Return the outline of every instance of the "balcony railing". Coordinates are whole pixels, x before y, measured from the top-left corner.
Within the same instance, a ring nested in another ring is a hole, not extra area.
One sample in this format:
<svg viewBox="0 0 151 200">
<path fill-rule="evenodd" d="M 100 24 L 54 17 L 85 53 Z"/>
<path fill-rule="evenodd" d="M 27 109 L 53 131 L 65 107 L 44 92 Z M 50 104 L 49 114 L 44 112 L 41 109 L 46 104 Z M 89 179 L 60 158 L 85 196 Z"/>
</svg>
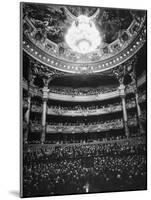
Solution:
<svg viewBox="0 0 151 200">
<path fill-rule="evenodd" d="M 69 126 L 61 125 L 47 125 L 46 130 L 47 133 L 72 133 L 72 134 L 76 133 L 80 133 L 97 132 L 106 131 L 112 129 L 118 129 L 123 128 L 123 122 L 124 121 L 120 120 L 119 121 L 107 123 L 107 122 L 95 124 L 94 125 L 92 124 L 87 125 L 83 124 L 79 125 L 73 125 Z"/>
<path fill-rule="evenodd" d="M 116 143 L 123 145 L 128 143 L 130 145 L 135 145 L 133 146 L 140 144 L 145 144 L 146 142 L 146 137 L 142 136 L 138 136 L 138 137 L 131 138 L 127 138 L 115 140 L 111 140 L 105 141 L 107 140 L 98 141 L 94 141 L 90 143 L 89 141 L 87 144 L 87 142 L 80 144 L 82 143 L 70 143 L 62 144 L 58 143 L 52 144 L 52 142 L 50 146 L 50 144 L 39 144 L 35 143 L 31 144 L 29 143 L 28 145 L 24 145 L 24 150 L 27 151 L 30 149 L 33 151 L 38 151 L 44 149 L 46 152 L 46 148 L 49 152 L 50 155 L 54 150 L 55 152 L 55 148 L 58 147 L 64 148 L 68 147 L 72 147 L 77 146 L 75 147 L 82 146 L 87 146 L 87 145 L 91 146 L 99 144 L 101 145 L 105 144 Z"/>
<path fill-rule="evenodd" d="M 103 107 L 98 108 L 97 106 L 93 108 L 89 107 L 85 108 L 79 107 L 77 109 L 73 108 L 63 107 L 52 106 L 47 108 L 47 114 L 50 115 L 70 116 L 85 116 L 98 115 L 102 115 L 110 113 L 114 113 L 117 112 L 122 111 L 122 106 L 119 102 L 118 106 L 117 103 L 115 106 L 114 104 L 106 105 L 106 107 L 103 106 Z M 32 105 L 31 110 L 33 112 L 42 112 L 42 106 Z M 136 104 L 134 100 L 129 102 L 126 105 L 127 109 L 133 108 L 137 105 Z"/>
<path fill-rule="evenodd" d="M 75 96 L 68 94 L 70 95 L 64 94 L 58 94 L 50 92 L 49 94 L 49 98 L 51 99 L 58 100 L 56 99 L 61 99 L 63 101 L 68 101 L 81 102 L 85 102 L 96 101 L 108 99 L 118 97 L 120 95 L 118 89 L 117 91 L 111 92 L 110 92 L 103 94 L 102 93 L 97 95 L 86 95 L 88 96 L 84 95 L 76 96 L 75 94 Z"/>
<path fill-rule="evenodd" d="M 92 107 L 83 108 L 79 106 L 78 108 L 72 108 L 56 106 L 52 106 L 47 108 L 47 114 L 50 115 L 70 116 L 85 116 L 98 115 L 102 115 L 110 113 L 114 113 L 117 112 L 122 111 L 122 106 L 119 102 L 118 106 L 116 103 L 115 105 L 113 104 L 106 105 L 106 107 L 100 107 L 100 108 L 96 106 L 91 108 Z M 31 107 L 31 111 L 33 112 L 42 113 L 42 106 L 38 105 L 32 105 Z M 136 107 L 136 103 L 134 99 L 129 101 L 126 104 L 126 108 L 129 109 Z M 139 103 L 146 101 L 146 94 L 144 94 L 139 96 Z M 23 104 L 24 108 L 27 108 L 28 106 L 27 101 L 24 101 Z"/>
<path fill-rule="evenodd" d="M 61 108 L 62 109 L 52 107 L 47 109 L 47 114 L 54 115 L 72 116 L 86 116 L 97 115 L 109 113 L 121 111 L 122 110 L 122 106 L 120 105 L 116 105 L 118 106 L 111 105 L 113 106 L 103 108 L 99 108 L 91 109 L 88 108 L 84 109 L 80 108 L 76 110 L 69 110 Z"/>
<path fill-rule="evenodd" d="M 91 124 L 92 123 L 88 124 L 81 123 L 79 124 L 71 124 L 71 125 L 66 124 L 66 125 L 61 123 L 59 124 L 50 124 L 46 125 L 46 132 L 49 133 L 67 133 L 71 134 L 78 133 L 98 132 L 101 132 L 115 129 L 120 129 L 124 128 L 123 120 L 121 119 L 117 120 L 115 120 L 103 122 L 98 122 Z M 41 124 L 37 123 L 31 123 L 31 124 L 30 128 L 32 132 L 38 132 L 42 130 L 42 128 Z M 128 126 L 137 126 L 137 118 L 135 117 L 128 119 Z"/>
<path fill-rule="evenodd" d="M 49 99 L 65 101 L 83 102 L 97 101 L 101 101 L 103 100 L 115 98 L 120 96 L 120 92 L 119 92 L 118 88 L 115 88 L 113 92 L 113 90 L 109 91 L 104 91 L 104 93 L 101 92 L 97 94 L 90 94 L 84 95 L 82 94 L 78 95 L 80 94 L 75 95 L 77 94 L 64 93 L 56 91 L 50 91 L 48 97 Z M 42 93 L 37 87 L 31 86 L 29 92 L 34 96 L 38 96 L 42 97 Z M 139 87 L 146 82 L 146 75 L 144 72 L 143 76 L 138 79 L 138 84 L 137 82 L 138 87 Z M 130 86 L 126 86 L 126 93 L 134 93 L 133 85 L 128 85 Z M 28 89 L 27 82 L 25 81 L 23 81 L 23 88 L 27 90 Z"/>
</svg>

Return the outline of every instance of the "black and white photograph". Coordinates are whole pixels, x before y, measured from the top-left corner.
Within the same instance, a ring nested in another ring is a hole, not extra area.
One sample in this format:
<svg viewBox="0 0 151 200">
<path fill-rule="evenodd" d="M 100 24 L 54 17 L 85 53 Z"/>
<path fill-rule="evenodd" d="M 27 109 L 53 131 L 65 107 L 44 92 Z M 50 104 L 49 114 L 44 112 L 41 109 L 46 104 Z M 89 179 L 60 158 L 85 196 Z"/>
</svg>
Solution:
<svg viewBox="0 0 151 200">
<path fill-rule="evenodd" d="M 21 61 L 20 72 L 21 113 L 20 150 L 20 183 L 21 197 L 34 197 L 102 193 L 129 191 L 147 190 L 147 11 L 142 9 L 132 9 L 90 6 L 35 3 L 25 3 L 20 3 L 20 57 Z"/>
</svg>

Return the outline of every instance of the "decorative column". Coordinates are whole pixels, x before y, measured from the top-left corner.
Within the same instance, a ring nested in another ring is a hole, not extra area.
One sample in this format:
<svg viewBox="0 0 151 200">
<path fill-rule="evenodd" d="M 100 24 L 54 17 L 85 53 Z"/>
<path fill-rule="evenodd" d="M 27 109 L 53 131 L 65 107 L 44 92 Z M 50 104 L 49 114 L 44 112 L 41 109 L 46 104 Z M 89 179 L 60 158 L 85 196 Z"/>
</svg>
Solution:
<svg viewBox="0 0 151 200">
<path fill-rule="evenodd" d="M 46 121 L 47 107 L 48 93 L 49 91 L 48 86 L 52 80 L 56 77 L 62 76 L 60 75 L 63 73 L 55 71 L 51 71 L 48 75 L 48 76 L 43 79 L 44 83 L 44 87 L 42 91 L 43 91 L 43 104 L 42 119 L 42 128 L 41 141 L 42 145 L 45 141 L 46 131 Z"/>
<path fill-rule="evenodd" d="M 134 92 L 136 106 L 137 112 L 137 117 L 139 129 L 140 134 L 144 133 L 144 131 L 141 120 L 141 110 L 138 99 L 137 79 L 136 74 L 135 68 L 137 60 L 137 58 L 134 58 L 132 63 L 128 66 L 129 70 L 129 74 L 131 78 Z"/>
<path fill-rule="evenodd" d="M 24 143 L 28 143 L 28 138 L 29 130 L 30 126 L 29 128 L 30 116 L 31 102 L 31 95 L 29 95 L 27 101 L 28 106 L 27 104 L 27 110 L 25 114 L 26 128 L 24 136 Z"/>
<path fill-rule="evenodd" d="M 125 131 L 125 134 L 128 138 L 130 134 L 129 135 L 128 121 L 127 112 L 126 108 L 126 104 L 125 95 L 126 97 L 125 92 L 125 88 L 124 84 L 120 84 L 119 88 L 120 94 L 121 100 L 122 98 L 122 103 L 123 115 L 123 119 Z"/>
<path fill-rule="evenodd" d="M 46 120 L 47 106 L 48 93 L 49 89 L 48 91 L 48 86 L 45 86 L 43 89 L 43 104 L 42 119 L 42 128 L 41 143 L 43 144 L 45 142 L 46 128 Z"/>
<path fill-rule="evenodd" d="M 140 105 L 139 104 L 138 97 L 137 82 L 135 78 L 135 82 L 133 79 L 134 83 L 134 87 L 133 85 L 134 92 L 135 100 L 137 111 L 137 115 L 139 130 L 140 134 L 144 133 L 144 131 L 141 120 L 141 115 L 142 117 Z"/>
<path fill-rule="evenodd" d="M 31 103 L 31 98 L 30 87 L 33 86 L 34 86 L 34 81 L 36 76 L 32 74 L 31 67 L 31 62 L 30 64 L 29 68 L 30 67 L 29 71 L 28 80 L 28 94 L 27 105 L 28 103 L 27 108 L 27 110 L 25 114 L 26 128 L 24 136 L 24 143 L 28 143 L 28 138 L 30 127 L 30 119 Z"/>
<path fill-rule="evenodd" d="M 119 89 L 119 93 L 122 101 L 123 119 L 124 124 L 125 134 L 128 138 L 130 134 L 130 132 L 129 134 L 128 121 L 126 106 L 126 102 L 125 98 L 126 96 L 125 91 L 124 78 L 126 74 L 126 69 L 125 65 L 119 65 L 119 66 L 113 69 L 113 71 L 112 71 L 115 76 L 119 82 L 120 85 L 118 89 Z"/>
</svg>

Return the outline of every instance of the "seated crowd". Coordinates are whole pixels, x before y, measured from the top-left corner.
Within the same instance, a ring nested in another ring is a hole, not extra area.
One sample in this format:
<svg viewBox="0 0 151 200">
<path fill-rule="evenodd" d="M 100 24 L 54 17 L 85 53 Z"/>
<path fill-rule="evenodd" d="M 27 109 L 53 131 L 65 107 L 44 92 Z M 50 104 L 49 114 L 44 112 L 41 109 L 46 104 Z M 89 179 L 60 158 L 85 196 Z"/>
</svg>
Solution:
<svg viewBox="0 0 151 200">
<path fill-rule="evenodd" d="M 57 145 L 52 148 L 49 147 L 45 149 L 43 148 L 42 147 L 35 151 L 30 150 L 25 153 L 24 155 L 24 159 L 28 162 L 38 159 L 44 159 L 42 158 L 46 156 L 50 157 L 47 159 L 53 159 L 72 158 L 77 158 L 95 156 L 111 155 L 109 154 L 116 155 L 125 155 L 128 153 L 136 153 L 140 154 L 145 151 L 146 151 L 146 146 L 144 143 L 143 137 L 139 136 L 141 137 L 136 137 L 135 140 L 131 138 L 124 140 L 118 141 L 120 140 L 115 140 L 108 142 L 105 141 L 100 143 L 75 144 L 67 145 Z M 29 158 L 32 157 L 32 160 Z"/>
<path fill-rule="evenodd" d="M 63 122 L 65 123 L 61 122 L 60 123 L 54 122 L 50 122 L 46 124 L 48 128 L 48 129 L 52 127 L 55 128 L 60 128 L 64 127 L 68 128 L 73 127 L 87 127 L 98 126 L 98 128 L 109 129 L 123 128 L 123 119 L 113 119 L 111 120 L 102 121 L 100 120 L 93 122 L 94 121 L 88 122 L 82 122 L 78 121 L 74 123 L 68 122 Z M 30 126 L 32 129 L 41 130 L 41 123 L 42 122 L 38 121 L 35 120 L 30 122 Z M 137 122 L 137 118 L 132 116 L 131 115 L 128 122 L 130 126 L 135 126 Z"/>
<path fill-rule="evenodd" d="M 117 103 L 104 105 L 98 104 L 100 105 L 95 105 L 87 106 L 89 107 L 79 105 L 71 106 L 62 106 L 58 105 L 58 106 L 53 105 L 49 107 L 48 108 L 48 109 L 52 109 L 54 111 L 62 110 L 65 111 L 76 111 L 87 112 L 100 109 L 104 111 L 109 111 L 109 112 L 113 111 L 118 110 L 121 108 L 121 104 L 119 102 L 115 102 Z"/>
<path fill-rule="evenodd" d="M 52 87 L 48 90 L 53 93 L 57 93 L 65 95 L 79 96 L 82 95 L 86 96 L 89 95 L 97 95 L 101 94 L 115 91 L 118 88 L 113 87 L 107 88 L 108 87 L 102 88 L 104 87 L 92 88 L 78 88 L 62 87 Z"/>
<path fill-rule="evenodd" d="M 57 123 L 53 122 L 47 123 L 47 125 L 56 126 L 61 126 L 59 127 L 66 126 L 91 126 L 96 125 L 100 125 L 104 124 L 102 125 L 111 124 L 109 125 L 117 123 L 122 123 L 123 121 L 122 119 L 118 119 L 106 120 L 104 121 L 100 119 L 96 120 L 98 121 L 84 121 L 86 122 L 79 120 L 74 121 L 76 122 L 63 122 Z"/>
<path fill-rule="evenodd" d="M 93 104 L 89 106 L 84 106 L 79 104 L 79 105 L 68 106 L 56 105 L 48 105 L 48 112 L 49 114 L 49 110 L 58 113 L 60 110 L 60 115 L 62 112 L 69 111 L 87 112 L 89 112 L 94 111 L 100 109 L 105 112 L 112 112 L 122 110 L 122 104 L 120 102 L 110 103 L 109 105 L 109 103 L 105 105 L 100 104 L 94 105 Z M 35 102 L 32 102 L 31 109 L 32 112 L 42 112 L 42 103 L 37 101 L 33 101 Z M 131 108 L 136 106 L 136 103 L 134 98 L 133 98 L 126 100 L 126 106 L 127 108 Z M 23 105 L 25 108 L 28 105 L 27 98 L 24 98 Z M 141 101 L 139 102 L 142 102 L 142 98 Z"/>
<path fill-rule="evenodd" d="M 95 136 L 95 138 L 91 137 L 89 140 L 89 138 L 87 139 L 75 138 L 76 137 L 72 138 L 73 137 L 66 139 L 66 138 L 58 140 L 55 140 L 51 138 L 50 140 L 46 139 L 45 142 L 45 144 L 52 144 L 56 145 L 61 144 L 73 144 L 74 142 L 74 144 L 78 143 L 76 144 L 81 143 L 81 144 L 92 143 L 90 144 L 95 143 L 95 144 L 97 143 L 106 142 L 106 143 L 115 141 L 119 140 L 117 141 L 121 140 L 126 139 L 126 136 L 125 135 L 121 135 L 115 136 L 114 135 L 107 137 L 102 137 L 104 136 L 96 138 Z"/>
<path fill-rule="evenodd" d="M 80 144 L 78 143 L 82 144 L 91 143 L 89 144 L 95 143 L 93 144 L 100 143 L 108 143 L 116 141 L 122 141 L 126 139 L 127 141 L 127 137 L 124 135 L 116 135 L 112 134 L 108 135 L 105 136 L 97 132 L 93 132 L 93 137 L 92 135 L 88 135 L 92 137 L 84 138 L 80 137 L 80 135 L 77 136 L 78 137 L 73 137 L 76 135 L 71 134 L 70 136 L 72 136 L 67 138 L 65 137 L 60 137 L 52 138 L 50 135 L 50 138 L 47 138 L 46 136 L 44 144 L 50 144 L 54 146 L 62 144 L 69 144 L 67 145 Z M 30 138 L 30 140 L 28 140 L 28 144 L 41 144 L 41 140 L 40 139 Z M 130 135 L 130 139 L 134 138 L 138 138 L 139 135 L 138 132 L 131 132 Z M 84 133 L 81 133 L 81 137 L 83 134 Z M 97 136 L 97 137 L 95 136 L 96 134 Z M 69 136 L 69 134 L 67 135 Z"/>
<path fill-rule="evenodd" d="M 145 189 L 146 187 L 146 145 L 142 143 L 136 141 L 135 143 L 131 142 L 107 144 L 100 144 L 71 146 L 63 148 L 61 146 L 53 149 L 48 150 L 46 149 L 33 152 L 33 151 L 24 152 L 23 163 L 24 161 L 24 167 L 23 171 L 24 179 L 24 192 L 25 196 L 48 195 L 61 194 L 82 193 L 86 193 L 86 185 L 88 185 L 88 189 L 87 192 L 95 192 L 128 190 Z"/>
</svg>

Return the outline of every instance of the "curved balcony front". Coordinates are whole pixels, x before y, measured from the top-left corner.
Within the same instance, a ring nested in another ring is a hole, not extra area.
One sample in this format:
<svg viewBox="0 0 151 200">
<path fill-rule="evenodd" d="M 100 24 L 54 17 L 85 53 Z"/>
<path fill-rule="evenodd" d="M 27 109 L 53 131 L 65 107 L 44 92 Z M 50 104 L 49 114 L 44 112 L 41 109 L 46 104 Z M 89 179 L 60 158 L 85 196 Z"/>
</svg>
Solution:
<svg viewBox="0 0 151 200">
<path fill-rule="evenodd" d="M 100 93 L 93 95 L 82 95 L 84 94 L 77 95 L 71 94 L 73 95 L 67 94 L 66 94 L 63 92 L 59 94 L 60 93 L 49 92 L 49 99 L 65 101 L 82 102 L 98 101 L 102 101 L 103 100 L 115 98 L 120 96 L 120 92 L 117 87 L 113 90 L 109 91 L 105 93 Z M 138 79 L 137 86 L 139 87 L 146 82 L 146 73 L 142 73 L 144 74 Z M 134 89 L 132 85 L 128 85 L 130 86 L 126 86 L 126 93 L 134 93 Z"/>
<path fill-rule="evenodd" d="M 122 110 L 122 106 L 119 102 L 117 105 L 117 103 L 115 104 L 110 104 L 106 106 L 98 107 L 89 107 L 85 108 L 79 107 L 77 109 L 73 108 L 75 109 L 64 107 L 66 108 L 62 107 L 56 106 L 47 107 L 47 115 L 72 116 L 72 117 L 81 116 L 85 117 L 87 116 L 102 115 L 110 113 L 110 114 L 112 113 L 121 112 Z M 42 106 L 39 105 L 39 106 L 33 104 L 31 107 L 31 112 L 40 113 L 42 113 Z M 134 108 L 136 107 L 136 103 L 134 99 L 132 99 L 126 103 L 126 108 L 129 109 Z M 142 103 L 146 101 L 146 93 L 142 93 L 144 94 L 139 94 L 139 103 Z M 27 103 L 25 100 L 23 103 L 23 107 L 26 108 L 27 108 Z"/>
<path fill-rule="evenodd" d="M 123 128 L 123 121 L 121 120 L 118 121 L 109 123 L 105 123 L 107 122 L 101 124 L 101 123 L 93 125 L 94 124 L 88 125 L 83 125 L 71 126 L 57 125 L 59 126 L 53 125 L 47 125 L 46 128 L 46 132 L 49 133 L 70 133 L 68 134 L 81 133 L 96 132 L 100 132 L 107 131 L 113 129 L 119 129 Z"/>
<path fill-rule="evenodd" d="M 98 101 L 114 98 L 120 96 L 120 92 L 117 90 L 115 91 L 106 93 L 102 93 L 94 95 L 75 95 L 65 94 L 61 94 L 49 92 L 49 99 L 57 100 L 66 101 L 79 102 L 83 102 Z"/>
<path fill-rule="evenodd" d="M 112 106 L 104 108 L 92 109 L 87 108 L 87 109 L 70 110 L 68 110 L 55 108 L 51 107 L 53 108 L 48 108 L 47 110 L 47 114 L 50 115 L 55 115 L 70 116 L 86 116 L 97 115 L 101 115 L 109 113 L 117 112 L 122 110 L 122 106 L 120 105 L 116 105 L 118 106 Z"/>
<path fill-rule="evenodd" d="M 122 104 L 114 105 L 115 104 L 104 107 L 98 108 L 97 107 L 92 109 L 88 107 L 84 109 L 85 108 L 80 108 L 76 110 L 74 108 L 73 111 L 70 107 L 70 109 L 65 108 L 67 109 L 56 107 L 48 107 L 47 110 L 47 115 L 51 115 L 70 116 L 74 117 L 78 116 L 82 116 L 86 117 L 87 116 L 102 115 L 112 113 L 121 112 L 122 110 Z M 38 113 L 42 113 L 42 106 L 40 106 L 32 105 L 31 110 L 33 112 Z M 134 108 L 136 105 L 135 101 L 133 100 L 126 104 L 126 108 L 129 109 Z M 141 98 L 140 96 L 140 102 L 146 101 L 145 100 L 143 95 Z M 26 107 L 26 104 L 25 105 Z"/>
<path fill-rule="evenodd" d="M 115 98 L 120 96 L 120 92 L 119 92 L 118 88 L 114 88 L 114 90 L 112 89 L 111 91 L 107 90 L 106 92 L 102 93 L 101 92 L 97 94 L 81 94 L 77 95 L 68 93 L 61 92 L 55 91 L 57 92 L 52 91 L 51 93 L 51 88 L 48 97 L 49 99 L 56 100 L 65 101 L 82 102 L 100 101 L 102 101 L 103 100 Z M 32 96 L 38 96 L 42 97 L 42 92 L 37 87 L 31 86 L 30 85 L 29 92 Z M 146 82 L 146 73 L 145 73 L 138 79 L 137 86 L 139 87 Z M 134 93 L 134 90 L 132 85 L 128 85 L 130 86 L 126 86 L 126 93 Z M 27 82 L 25 81 L 23 81 L 23 88 L 27 90 L 28 90 Z"/>
<path fill-rule="evenodd" d="M 123 129 L 124 128 L 124 124 L 122 119 L 117 119 L 119 120 L 105 121 L 104 123 L 104 121 L 93 123 L 86 124 L 82 123 L 78 124 L 72 124 L 66 125 L 61 123 L 55 124 L 47 124 L 46 127 L 46 133 L 49 134 L 58 133 L 73 134 L 78 133 L 103 132 L 113 130 Z M 41 124 L 35 123 L 31 123 L 30 128 L 31 132 L 39 132 L 43 129 L 42 128 Z M 137 126 L 137 117 L 135 116 L 131 117 L 130 117 L 128 121 L 128 126 L 131 127 Z"/>
<path fill-rule="evenodd" d="M 29 143 L 24 145 L 24 149 L 25 151 L 29 151 L 29 147 L 32 151 L 35 151 L 40 150 L 44 148 L 45 149 L 47 148 L 49 151 L 49 153 L 53 153 L 51 152 L 55 151 L 55 147 L 63 147 L 61 148 L 76 146 L 76 147 L 79 146 L 86 146 L 90 145 L 88 146 L 99 144 L 108 144 L 113 143 L 124 144 L 128 142 L 129 144 L 134 145 L 141 144 L 145 144 L 146 142 L 146 137 L 142 136 L 140 136 L 138 137 L 130 138 L 118 139 L 118 142 L 116 139 L 114 140 L 97 141 L 94 141 L 90 143 L 91 142 L 87 142 L 80 144 L 82 143 L 74 143 L 62 144 L 58 143 L 52 144 L 51 142 L 51 145 L 46 143 L 44 144 L 37 143 L 35 144 Z"/>
</svg>

